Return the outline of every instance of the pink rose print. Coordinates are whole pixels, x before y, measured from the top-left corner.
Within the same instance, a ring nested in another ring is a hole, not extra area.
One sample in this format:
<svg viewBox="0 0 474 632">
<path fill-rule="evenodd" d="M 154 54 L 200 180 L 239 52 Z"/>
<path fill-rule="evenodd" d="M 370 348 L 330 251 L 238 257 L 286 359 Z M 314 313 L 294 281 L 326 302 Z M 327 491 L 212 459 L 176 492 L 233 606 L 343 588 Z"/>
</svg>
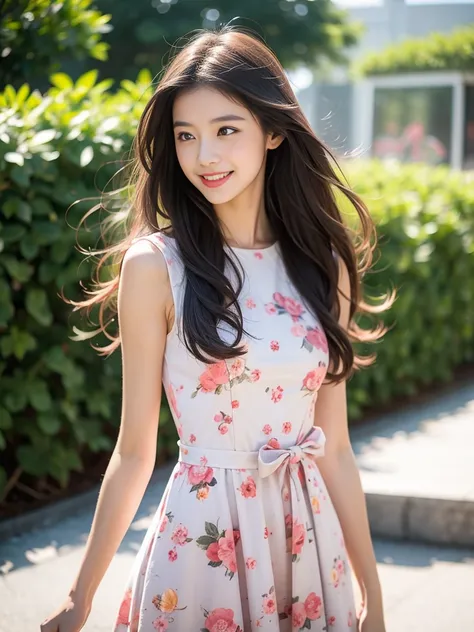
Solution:
<svg viewBox="0 0 474 632">
<path fill-rule="evenodd" d="M 169 405 L 176 419 L 180 419 L 181 415 L 180 411 L 178 410 L 177 403 L 174 391 L 173 385 L 170 383 L 166 389 L 165 391 Z"/>
<path fill-rule="evenodd" d="M 265 305 L 265 311 L 270 315 L 272 315 L 277 314 L 277 310 L 273 303 L 269 303 Z"/>
<path fill-rule="evenodd" d="M 196 397 L 199 391 L 213 393 L 218 395 L 222 393 L 223 389 L 228 387 L 231 389 L 236 383 L 239 384 L 245 381 L 253 382 L 257 380 L 260 374 L 254 376 L 254 371 L 250 372 L 250 369 L 246 367 L 245 361 L 242 357 L 234 358 L 229 368 L 224 360 L 209 365 L 206 369 L 200 376 L 198 385 L 191 395 L 192 398 Z M 245 350 L 248 345 L 244 345 Z"/>
<path fill-rule="evenodd" d="M 251 373 L 250 380 L 251 382 L 255 382 L 259 380 L 261 375 L 261 371 L 258 369 L 254 369 Z"/>
<path fill-rule="evenodd" d="M 233 609 L 217 608 L 209 612 L 204 610 L 205 618 L 205 627 L 202 632 L 242 632 L 240 627 L 234 621 L 234 613 Z"/>
<path fill-rule="evenodd" d="M 292 430 L 292 426 L 291 422 L 284 422 L 282 426 L 282 433 L 286 435 L 290 434 Z"/>
<path fill-rule="evenodd" d="M 256 304 L 254 300 L 252 298 L 248 298 L 246 302 L 246 305 L 248 309 L 252 309 L 256 308 Z"/>
<path fill-rule="evenodd" d="M 246 498 L 252 498 L 256 497 L 256 485 L 255 481 L 252 476 L 248 476 L 243 483 L 239 487 L 241 494 Z"/>
<path fill-rule="evenodd" d="M 336 617 L 334 616 L 330 616 L 328 620 L 328 624 L 331 626 L 334 626 L 336 623 Z"/>
<path fill-rule="evenodd" d="M 263 254 L 260 252 L 258 251 L 254 253 L 255 258 L 262 260 L 263 258 Z"/>
<path fill-rule="evenodd" d="M 219 559 L 232 575 L 237 571 L 237 566 L 235 549 L 234 532 L 230 529 L 226 529 L 224 537 L 219 538 L 218 545 L 218 550 L 217 554 Z"/>
<path fill-rule="evenodd" d="M 126 592 L 121 604 L 119 610 L 118 616 L 116 621 L 116 625 L 124 625 L 129 626 L 129 620 L 132 592 L 130 588 Z"/>
<path fill-rule="evenodd" d="M 170 562 L 172 562 L 176 561 L 178 556 L 177 553 L 176 548 L 172 548 L 168 553 L 168 558 Z"/>
<path fill-rule="evenodd" d="M 240 405 L 238 400 L 233 400 L 231 404 L 232 409 L 236 409 L 239 408 L 239 404 Z"/>
<path fill-rule="evenodd" d="M 159 531 L 161 533 L 163 533 L 169 521 L 169 518 L 167 513 L 166 515 L 164 515 L 160 524 Z"/>
<path fill-rule="evenodd" d="M 218 555 L 219 546 L 217 542 L 212 542 L 208 547 L 206 551 L 206 555 L 208 559 L 212 562 L 219 562 L 221 561 Z"/>
<path fill-rule="evenodd" d="M 297 561 L 297 556 L 300 554 L 304 544 L 306 536 L 306 532 L 305 528 L 303 524 L 299 522 L 296 517 L 293 522 L 292 541 L 292 547 L 293 561 Z"/>
<path fill-rule="evenodd" d="M 273 299 L 275 303 L 275 306 L 280 313 L 287 313 L 291 316 L 293 321 L 297 322 L 305 311 L 303 308 L 301 303 L 295 300 L 290 297 L 287 297 L 278 292 L 273 294 Z"/>
<path fill-rule="evenodd" d="M 262 430 L 262 432 L 266 435 L 270 435 L 272 432 L 272 428 L 269 424 L 265 424 Z"/>
<path fill-rule="evenodd" d="M 278 351 L 280 348 L 279 342 L 274 340 L 272 340 L 270 344 L 270 347 L 272 351 Z"/>
<path fill-rule="evenodd" d="M 164 631 L 168 629 L 168 621 L 164 618 L 160 616 L 152 622 L 154 628 L 160 632 Z"/>
<path fill-rule="evenodd" d="M 327 367 L 325 363 L 320 362 L 317 368 L 307 373 L 303 381 L 301 389 L 303 391 L 305 391 L 305 395 L 311 394 L 319 389 L 322 383 L 327 371 Z"/>
<path fill-rule="evenodd" d="M 224 566 L 226 570 L 225 575 L 231 579 L 237 571 L 237 565 L 235 547 L 240 538 L 240 532 L 237 530 L 228 529 L 219 532 L 217 525 L 209 522 L 205 522 L 205 530 L 206 534 L 197 538 L 196 541 L 197 545 L 206 552 L 206 556 L 209 560 L 208 565 L 214 567 Z"/>
<path fill-rule="evenodd" d="M 282 398 L 284 390 L 281 386 L 277 386 L 276 388 L 272 389 L 272 394 L 271 398 L 274 403 L 278 403 Z"/>
<path fill-rule="evenodd" d="M 195 465 L 190 465 L 188 471 L 188 480 L 191 485 L 198 485 L 203 482 L 209 484 L 213 479 L 213 469 L 204 465 L 199 466 Z"/>
<path fill-rule="evenodd" d="M 197 440 L 195 435 L 193 434 L 192 433 L 189 437 L 189 442 L 192 444 L 196 442 L 196 440 Z"/>
<path fill-rule="evenodd" d="M 213 469 L 207 466 L 207 460 L 204 456 L 201 460 L 201 465 L 194 465 L 188 466 L 188 481 L 191 486 L 190 493 L 197 492 L 196 496 L 199 500 L 203 500 L 207 498 L 209 491 L 209 487 L 213 487 L 217 484 L 217 480 L 215 478 Z"/>
<path fill-rule="evenodd" d="M 313 620 L 320 619 L 322 612 L 322 601 L 320 597 L 313 592 L 311 592 L 306 599 L 304 603 L 305 608 L 308 619 Z"/>
<path fill-rule="evenodd" d="M 253 570 L 256 568 L 257 564 L 256 560 L 253 558 L 249 557 L 246 561 L 246 566 L 249 570 Z"/>
<path fill-rule="evenodd" d="M 218 395 L 221 391 L 223 386 L 229 382 L 229 377 L 226 362 L 223 360 L 216 363 L 210 364 L 200 376 L 199 379 L 200 384 L 191 396 L 195 397 L 200 389 L 204 392 L 214 392 Z"/>
<path fill-rule="evenodd" d="M 301 324 L 296 324 L 291 327 L 291 334 L 296 337 L 301 337 L 301 338 L 306 336 L 307 329 Z"/>
<path fill-rule="evenodd" d="M 350 629 L 353 625 L 353 616 L 352 612 L 349 612 L 348 617 L 348 626 Z"/>
<path fill-rule="evenodd" d="M 268 539 L 269 535 L 271 535 L 271 531 L 270 533 L 268 527 L 265 527 L 264 530 L 264 539 Z"/>
<path fill-rule="evenodd" d="M 192 538 L 188 538 L 188 530 L 185 526 L 180 523 L 175 528 L 172 533 L 171 539 L 175 545 L 183 546 L 187 543 L 192 541 Z"/>
<path fill-rule="evenodd" d="M 276 602 L 274 597 L 270 595 L 271 596 L 268 596 L 264 597 L 263 604 L 263 610 L 265 614 L 273 614 L 276 610 Z"/>
<path fill-rule="evenodd" d="M 303 628 L 305 625 L 307 617 L 304 603 L 300 602 L 295 602 L 292 606 L 292 626 L 297 629 Z"/>
<path fill-rule="evenodd" d="M 231 424 L 233 420 L 231 416 L 226 414 L 222 411 L 214 416 L 214 421 L 219 424 L 218 429 L 221 435 L 225 434 L 229 431 L 228 425 Z"/>
<path fill-rule="evenodd" d="M 303 345 L 307 350 L 311 352 L 315 348 L 320 350 L 324 352 L 324 353 L 328 353 L 328 345 L 326 336 L 322 329 L 316 327 L 314 328 L 308 328 L 305 337 L 303 341 Z"/>
</svg>

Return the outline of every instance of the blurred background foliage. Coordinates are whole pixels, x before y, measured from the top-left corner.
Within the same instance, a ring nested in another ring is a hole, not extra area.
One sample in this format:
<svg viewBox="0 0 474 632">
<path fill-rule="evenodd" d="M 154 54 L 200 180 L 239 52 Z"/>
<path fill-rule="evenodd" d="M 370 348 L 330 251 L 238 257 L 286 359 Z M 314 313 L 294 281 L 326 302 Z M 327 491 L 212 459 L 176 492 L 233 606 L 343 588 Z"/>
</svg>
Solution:
<svg viewBox="0 0 474 632">
<path fill-rule="evenodd" d="M 110 46 L 110 57 L 102 66 L 106 77 L 135 78 L 138 69 L 147 68 L 156 73 L 167 58 L 170 48 L 182 35 L 194 29 L 213 28 L 220 23 L 242 24 L 263 34 L 267 43 L 275 52 L 286 69 L 291 69 L 300 64 L 317 67 L 327 61 L 339 63 L 347 62 L 347 49 L 357 42 L 361 29 L 357 24 L 348 22 L 346 12 L 338 8 L 329 0 L 306 0 L 297 2 L 286 0 L 215 0 L 211 3 L 207 0 L 136 0 L 132 3 L 118 2 L 114 0 L 97 0 L 96 4 L 102 12 L 112 14 L 113 29 L 103 38 Z"/>
<path fill-rule="evenodd" d="M 452 70 L 470 72 L 474 71 L 474 24 L 469 24 L 450 33 L 431 33 L 428 37 L 410 39 L 388 46 L 384 51 L 368 54 L 358 63 L 354 64 L 354 76 L 367 75 L 381 75 L 411 72 L 442 71 Z"/>
<path fill-rule="evenodd" d="M 47 88 L 50 73 L 58 70 L 65 59 L 76 60 L 93 59 L 95 63 L 106 60 L 109 46 L 101 37 L 112 29 L 109 24 L 110 15 L 103 14 L 92 6 L 92 0 L 64 0 L 56 2 L 49 0 L 0 0 L 0 50 L 1 54 L 0 75 L 0 90 L 9 84 L 17 88 L 26 81 L 34 88 Z"/>
<path fill-rule="evenodd" d="M 101 196 L 104 204 L 78 234 L 81 248 L 101 246 L 98 223 L 105 213 L 127 214 L 127 193 L 119 170 L 128 164 L 130 146 L 144 105 L 152 93 L 152 82 L 175 39 L 191 29 L 211 25 L 236 13 L 261 24 L 271 46 L 289 69 L 304 58 L 316 66 L 326 60 L 342 60 L 342 47 L 355 41 L 356 29 L 327 1 L 222 3 L 214 3 L 216 13 L 210 15 L 201 2 L 122 2 L 75 0 L 53 3 L 40 0 L 4 1 L 1 5 L 0 129 L 0 512 L 9 513 L 55 498 L 72 485 L 76 491 L 84 479 L 99 480 L 105 469 L 120 423 L 121 371 L 119 351 L 104 360 L 87 342 L 74 342 L 75 327 L 91 329 L 60 297 L 79 298 L 81 281 L 87 285 L 95 262 L 77 251 L 75 226 Z M 474 278 L 474 185 L 472 174 L 420 166 L 388 166 L 360 161 L 346 165 L 352 186 L 363 196 L 374 216 L 380 236 L 380 260 L 364 281 L 369 299 L 396 286 L 399 297 L 390 313 L 381 316 L 391 330 L 375 348 L 357 350 L 363 353 L 377 351 L 377 366 L 354 376 L 348 394 L 349 417 L 352 422 L 370 408 L 413 392 L 435 380 L 449 380 L 455 367 L 474 358 L 474 288 L 464 280 Z M 159 463 L 176 454 L 176 432 L 163 396 L 158 449 Z M 94 67 L 83 73 L 77 72 L 86 59 Z M 99 336 L 92 344 L 103 345 L 108 341 Z M 92 325 L 98 322 L 94 310 L 90 318 Z"/>
<path fill-rule="evenodd" d="M 325 60 L 340 61 L 345 59 L 342 49 L 356 42 L 358 27 L 347 22 L 345 14 L 325 0 L 246 2 L 217 2 L 211 11 L 201 0 L 160 2 L 140 0 L 133 3 L 84 0 L 0 0 L 0 209 L 0 455 L 0 511 L 22 511 L 25 506 L 55 497 L 73 481 L 75 487 L 89 475 L 96 480 L 104 471 L 120 422 L 121 369 L 119 352 L 104 360 L 87 342 L 73 342 L 75 327 L 91 329 L 60 297 L 61 293 L 73 300 L 81 295 L 80 281 L 88 285 L 95 262 L 78 253 L 75 228 L 86 211 L 100 199 L 108 201 L 78 235 L 81 248 L 100 246 L 99 222 L 104 213 L 126 214 L 127 191 L 107 194 L 123 184 L 119 171 L 129 163 L 129 151 L 141 112 L 152 91 L 153 77 L 159 74 L 176 39 L 191 30 L 212 27 L 241 14 L 246 16 L 239 21 L 263 35 L 288 68 L 312 58 L 315 66 Z M 161 462 L 176 452 L 176 431 L 170 421 L 169 407 L 163 396 L 158 457 Z M 104 336 L 92 341 L 98 347 L 106 343 Z M 98 323 L 93 310 L 88 324 Z"/>
</svg>

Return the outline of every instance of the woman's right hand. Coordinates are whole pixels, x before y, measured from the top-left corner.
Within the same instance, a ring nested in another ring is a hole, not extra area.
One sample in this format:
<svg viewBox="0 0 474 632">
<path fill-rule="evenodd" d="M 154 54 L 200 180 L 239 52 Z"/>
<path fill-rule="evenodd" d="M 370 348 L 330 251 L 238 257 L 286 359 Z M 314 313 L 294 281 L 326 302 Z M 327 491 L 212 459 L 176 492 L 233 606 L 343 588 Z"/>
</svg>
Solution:
<svg viewBox="0 0 474 632">
<path fill-rule="evenodd" d="M 40 628 L 41 632 L 79 632 L 85 624 L 90 613 L 92 604 L 83 602 L 79 599 L 69 596 L 63 604 L 40 624 Z"/>
</svg>

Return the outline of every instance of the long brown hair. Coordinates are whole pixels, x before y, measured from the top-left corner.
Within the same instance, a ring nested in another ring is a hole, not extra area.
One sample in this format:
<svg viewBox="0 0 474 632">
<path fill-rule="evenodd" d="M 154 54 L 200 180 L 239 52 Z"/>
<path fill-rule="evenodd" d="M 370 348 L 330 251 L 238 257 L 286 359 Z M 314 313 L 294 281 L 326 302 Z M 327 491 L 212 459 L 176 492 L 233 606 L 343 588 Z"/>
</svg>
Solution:
<svg viewBox="0 0 474 632">
<path fill-rule="evenodd" d="M 112 318 L 117 313 L 116 300 L 122 262 L 126 251 L 137 237 L 160 231 L 171 231 L 183 260 L 186 280 L 181 324 L 185 346 L 199 361 L 208 362 L 244 354 L 239 345 L 244 331 L 242 315 L 237 300 L 239 288 L 234 289 L 224 273 L 226 258 L 223 235 L 214 208 L 183 174 L 177 159 L 172 124 L 172 104 L 180 91 L 202 85 L 216 89 L 248 108 L 266 133 L 271 132 L 284 136 L 280 145 L 268 153 L 265 177 L 265 205 L 272 232 L 278 242 L 289 278 L 312 313 L 317 315 L 327 336 L 331 364 L 326 378 L 336 383 L 350 376 L 355 369 L 372 364 L 376 356 L 356 356 L 351 342 L 370 342 L 379 339 L 387 330 L 380 322 L 373 330 L 362 329 L 354 320 L 355 312 L 379 313 L 392 306 L 394 292 L 380 305 L 369 305 L 362 297 L 362 276 L 371 266 L 377 239 L 374 225 L 366 206 L 342 179 L 335 157 L 315 135 L 299 104 L 282 67 L 275 56 L 259 38 L 241 28 L 225 26 L 218 30 L 195 33 L 183 48 L 172 57 L 142 115 L 133 145 L 134 161 L 129 184 L 134 193 L 123 223 L 126 227 L 119 242 L 92 253 L 103 255 L 97 266 L 94 288 L 86 300 L 70 303 L 89 312 L 95 306 L 99 306 L 99 328 L 112 342 L 97 350 L 104 355 L 112 353 L 120 344 L 120 333 L 112 337 L 107 330 L 106 313 Z M 346 264 L 350 280 L 350 325 L 347 333 L 339 324 L 340 304 L 338 293 L 338 256 Z M 344 224 L 336 199 L 342 194 L 357 212 L 359 231 Z M 230 324 L 236 332 L 235 341 L 229 345 L 219 338 L 216 327 L 222 321 Z M 100 269 L 111 259 L 118 269 L 117 275 L 106 281 L 99 280 Z"/>
</svg>

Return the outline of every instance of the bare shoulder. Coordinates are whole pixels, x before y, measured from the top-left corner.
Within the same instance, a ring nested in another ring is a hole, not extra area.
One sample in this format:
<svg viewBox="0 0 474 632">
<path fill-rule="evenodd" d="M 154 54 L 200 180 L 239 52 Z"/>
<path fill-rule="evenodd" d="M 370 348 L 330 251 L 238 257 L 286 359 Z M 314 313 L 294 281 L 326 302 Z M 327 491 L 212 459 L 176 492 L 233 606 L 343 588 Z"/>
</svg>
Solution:
<svg viewBox="0 0 474 632">
<path fill-rule="evenodd" d="M 146 268 L 154 268 L 157 274 L 161 274 L 165 278 L 168 276 L 167 267 L 164 255 L 161 250 L 148 239 L 136 239 L 128 249 L 124 257 L 123 266 L 127 265 L 128 267 L 137 268 L 143 270 Z"/>
<path fill-rule="evenodd" d="M 171 294 L 170 281 L 165 256 L 157 246 L 145 239 L 137 239 L 128 249 L 124 257 L 121 269 L 119 291 L 119 302 L 125 298 L 127 305 L 135 305 L 142 308 L 146 307 L 154 311 L 158 310 L 160 314 L 166 312 Z"/>
</svg>

